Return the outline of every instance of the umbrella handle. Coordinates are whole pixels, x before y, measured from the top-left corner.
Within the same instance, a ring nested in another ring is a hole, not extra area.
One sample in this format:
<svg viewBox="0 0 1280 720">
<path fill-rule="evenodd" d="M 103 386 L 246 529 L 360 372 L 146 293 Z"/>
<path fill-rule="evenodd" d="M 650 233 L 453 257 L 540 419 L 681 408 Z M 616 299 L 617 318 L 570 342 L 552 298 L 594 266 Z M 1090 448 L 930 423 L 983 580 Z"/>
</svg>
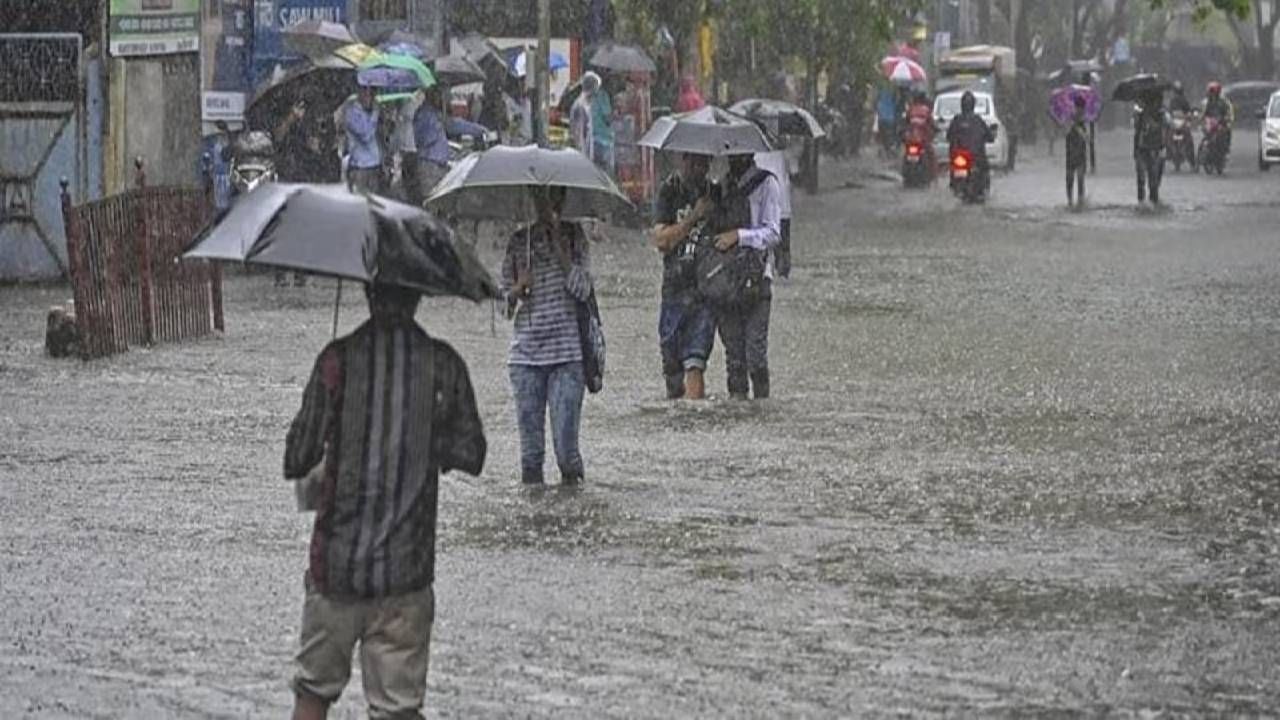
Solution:
<svg viewBox="0 0 1280 720">
<path fill-rule="evenodd" d="M 334 307 L 332 333 L 333 338 L 336 339 L 338 324 L 341 298 L 342 296 L 342 279 L 338 278 Z"/>
</svg>

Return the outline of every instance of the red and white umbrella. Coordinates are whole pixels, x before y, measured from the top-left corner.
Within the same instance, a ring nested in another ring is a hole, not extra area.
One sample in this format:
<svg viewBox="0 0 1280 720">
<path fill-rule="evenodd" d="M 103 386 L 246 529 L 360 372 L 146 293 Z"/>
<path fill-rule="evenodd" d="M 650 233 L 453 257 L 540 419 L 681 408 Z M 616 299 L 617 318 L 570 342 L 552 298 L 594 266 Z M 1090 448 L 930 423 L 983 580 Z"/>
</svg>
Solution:
<svg viewBox="0 0 1280 720">
<path fill-rule="evenodd" d="M 920 62 L 921 58 L 920 52 L 914 47 L 905 43 L 901 43 L 895 48 L 894 53 L 897 56 L 906 58 L 916 62 Z"/>
<path fill-rule="evenodd" d="M 908 84 L 912 84 L 927 81 L 927 76 L 923 68 L 918 62 L 902 56 L 892 56 L 882 59 L 880 66 L 882 71 L 891 81 Z"/>
</svg>

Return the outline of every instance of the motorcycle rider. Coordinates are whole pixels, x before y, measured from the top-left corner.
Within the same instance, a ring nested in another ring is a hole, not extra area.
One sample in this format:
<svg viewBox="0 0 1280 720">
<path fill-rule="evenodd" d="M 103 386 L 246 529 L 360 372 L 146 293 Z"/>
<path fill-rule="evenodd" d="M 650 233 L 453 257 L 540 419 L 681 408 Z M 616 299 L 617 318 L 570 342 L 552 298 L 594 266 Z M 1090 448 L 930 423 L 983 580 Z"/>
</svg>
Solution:
<svg viewBox="0 0 1280 720">
<path fill-rule="evenodd" d="M 1186 97 L 1184 87 L 1181 81 L 1174 81 L 1172 89 L 1172 95 L 1169 105 L 1170 112 L 1182 112 L 1188 114 L 1193 113 L 1193 107 L 1188 98 Z"/>
<path fill-rule="evenodd" d="M 1134 120 L 1134 154 L 1137 177 L 1138 203 L 1145 203 L 1148 185 L 1152 204 L 1159 204 L 1159 190 L 1163 172 L 1164 156 L 1164 139 L 1166 134 L 1167 122 L 1162 93 L 1158 90 L 1145 92 L 1139 99 L 1140 109 Z"/>
<path fill-rule="evenodd" d="M 983 190 L 989 188 L 990 182 L 989 165 L 985 146 L 995 140 L 995 133 L 975 111 L 976 98 L 971 91 L 965 91 L 961 98 L 961 112 L 952 119 L 947 131 L 947 140 L 951 150 L 962 149 L 973 155 L 975 168 L 980 174 Z"/>
<path fill-rule="evenodd" d="M 929 101 L 928 96 L 922 90 L 914 94 L 906 113 L 906 121 L 902 140 L 906 143 L 914 141 L 923 145 L 929 176 L 933 176 L 936 161 L 933 149 L 933 140 L 935 129 L 932 105 Z"/>
<path fill-rule="evenodd" d="M 1172 88 L 1172 96 L 1169 103 L 1169 111 L 1175 115 L 1174 120 L 1182 123 L 1183 135 L 1181 155 L 1192 168 L 1196 168 L 1196 153 L 1191 124 L 1191 118 L 1194 114 L 1193 106 L 1185 94 L 1184 87 L 1181 81 L 1175 81 Z M 1173 136 L 1176 129 L 1172 124 L 1169 130 L 1170 135 L 1166 142 L 1166 147 L 1172 149 L 1174 141 Z"/>
<path fill-rule="evenodd" d="M 1231 147 L 1232 133 L 1232 127 L 1234 119 L 1234 106 L 1221 94 L 1222 88 L 1221 83 L 1215 81 L 1208 84 L 1206 92 L 1206 97 L 1202 113 L 1206 118 L 1211 117 L 1217 119 L 1220 123 L 1218 132 L 1222 133 L 1221 141 L 1224 148 L 1224 156 L 1229 156 Z"/>
</svg>

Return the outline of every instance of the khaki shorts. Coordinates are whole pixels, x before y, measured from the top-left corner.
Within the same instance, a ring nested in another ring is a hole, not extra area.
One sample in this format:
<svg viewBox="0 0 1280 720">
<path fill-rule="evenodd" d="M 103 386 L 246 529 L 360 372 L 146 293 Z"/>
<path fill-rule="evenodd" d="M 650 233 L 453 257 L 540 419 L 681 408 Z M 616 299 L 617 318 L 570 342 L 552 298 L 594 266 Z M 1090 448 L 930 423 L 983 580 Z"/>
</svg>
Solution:
<svg viewBox="0 0 1280 720">
<path fill-rule="evenodd" d="M 294 691 L 331 703 L 339 698 L 349 679 L 354 647 L 359 643 L 363 687 L 371 718 L 422 718 L 420 711 L 424 701 L 428 668 L 430 635 L 434 614 L 434 594 L 431 586 L 413 593 L 377 599 L 349 599 L 328 597 L 315 590 L 308 580 L 302 620 L 301 648 L 296 658 L 296 673 L 292 685 Z"/>
</svg>

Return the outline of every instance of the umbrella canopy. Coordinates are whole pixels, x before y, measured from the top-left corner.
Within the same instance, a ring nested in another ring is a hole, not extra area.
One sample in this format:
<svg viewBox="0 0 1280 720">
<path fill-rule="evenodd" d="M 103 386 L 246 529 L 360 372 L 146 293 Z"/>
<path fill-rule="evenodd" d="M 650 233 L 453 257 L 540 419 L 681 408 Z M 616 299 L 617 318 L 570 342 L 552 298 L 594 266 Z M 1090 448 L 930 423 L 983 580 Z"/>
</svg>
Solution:
<svg viewBox="0 0 1280 720">
<path fill-rule="evenodd" d="M 602 44 L 593 50 L 589 55 L 588 64 L 597 67 L 623 73 L 630 73 L 634 72 L 651 74 L 656 73 L 657 68 L 653 61 L 642 49 L 632 46 L 614 43 L 610 41 Z"/>
<path fill-rule="evenodd" d="M 270 80 L 256 92 L 246 111 L 246 119 L 250 127 L 271 128 L 298 102 L 303 101 L 315 111 L 322 113 L 331 113 L 357 90 L 355 69 L 340 62 L 330 62 L 326 64 L 307 64 L 288 71 Z"/>
<path fill-rule="evenodd" d="M 490 40 L 476 32 L 472 32 L 458 39 L 458 43 L 463 50 L 465 57 L 484 68 L 494 67 L 509 75 L 511 70 L 506 58 L 500 48 Z"/>
<path fill-rule="evenodd" d="M 1061 68 L 1048 75 L 1049 80 L 1053 82 L 1077 82 L 1082 75 L 1088 75 L 1092 78 L 1096 78 L 1098 74 L 1104 71 L 1105 67 L 1096 61 L 1092 60 L 1070 60 Z"/>
<path fill-rule="evenodd" d="M 714 106 L 709 106 L 687 113 L 659 118 L 639 141 L 640 145 L 662 151 L 695 153 L 716 156 L 723 156 L 769 152 L 772 148 L 759 127 L 753 122 Z"/>
<path fill-rule="evenodd" d="M 385 43 L 378 46 L 378 51 L 387 55 L 401 55 L 415 58 L 422 61 L 426 60 L 429 55 L 423 46 L 413 42 L 397 42 L 395 43 Z"/>
<path fill-rule="evenodd" d="M 738 102 L 729 108 L 730 112 L 763 122 L 770 131 L 776 135 L 795 135 L 817 139 L 825 136 L 826 132 L 813 115 L 803 108 L 784 101 L 768 99 L 749 99 Z"/>
<path fill-rule="evenodd" d="M 1063 126 L 1069 125 L 1074 122 L 1077 98 L 1081 98 L 1084 102 L 1084 119 L 1088 122 L 1097 122 L 1100 116 L 1103 104 L 1102 96 L 1097 89 L 1091 86 L 1077 84 L 1065 86 L 1054 90 L 1050 95 L 1049 112 L 1054 121 Z"/>
<path fill-rule="evenodd" d="M 430 88 L 436 84 L 436 80 L 428 67 L 420 60 L 412 56 L 380 53 L 370 57 L 358 66 L 357 81 L 361 86 L 367 87 L 405 89 Z"/>
<path fill-rule="evenodd" d="M 528 191 L 529 187 L 561 187 L 567 190 L 562 216 L 569 218 L 603 217 L 631 205 L 609 177 L 580 152 L 573 149 L 552 150 L 530 145 L 521 147 L 499 146 L 467 156 L 444 177 L 426 202 L 433 208 L 449 216 L 480 219 L 504 219 L 527 220 L 533 216 L 534 210 Z"/>
<path fill-rule="evenodd" d="M 919 83 L 927 81 L 927 75 L 922 67 L 918 62 L 901 56 L 883 58 L 880 66 L 883 73 L 893 82 L 905 84 Z"/>
<path fill-rule="evenodd" d="M 1133 102 L 1137 100 L 1143 95 L 1149 93 L 1163 93 L 1171 88 L 1171 84 L 1156 74 L 1148 74 L 1144 73 L 1133 76 L 1119 83 L 1113 91 L 1112 100 L 1123 102 Z"/>
<path fill-rule="evenodd" d="M 465 56 L 452 54 L 435 58 L 430 64 L 433 73 L 438 81 L 443 84 L 453 86 L 478 82 L 482 82 L 487 78 L 484 70 L 475 62 Z"/>
<path fill-rule="evenodd" d="M 334 51 L 357 42 L 356 38 L 345 25 L 327 21 L 313 20 L 286 27 L 283 33 L 285 49 L 308 58 L 314 58 L 330 54 Z"/>
<path fill-rule="evenodd" d="M 919 50 L 912 46 L 904 43 L 900 43 L 894 48 L 893 52 L 894 56 L 903 57 L 918 63 L 921 61 L 921 55 Z"/>
<path fill-rule="evenodd" d="M 243 198 L 217 223 L 203 233 L 182 257 L 254 264 L 364 282 L 395 285 L 411 288 L 433 296 L 456 296 L 479 301 L 497 296 L 496 283 L 468 245 L 460 241 L 450 227 L 423 210 L 380 197 L 350 193 L 344 186 L 265 183 Z"/>
</svg>

